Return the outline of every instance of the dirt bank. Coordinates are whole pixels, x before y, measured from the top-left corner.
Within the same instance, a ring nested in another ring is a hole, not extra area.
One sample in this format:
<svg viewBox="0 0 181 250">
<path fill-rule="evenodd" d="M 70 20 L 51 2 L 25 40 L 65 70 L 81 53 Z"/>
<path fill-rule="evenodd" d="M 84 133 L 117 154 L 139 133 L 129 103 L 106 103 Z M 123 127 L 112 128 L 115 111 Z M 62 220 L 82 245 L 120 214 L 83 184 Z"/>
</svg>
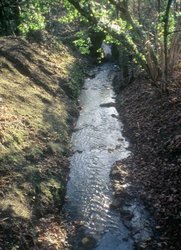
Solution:
<svg viewBox="0 0 181 250">
<path fill-rule="evenodd" d="M 64 196 L 68 170 L 68 162 L 67 157 L 69 153 L 69 145 L 71 130 L 74 125 L 78 112 L 76 105 L 76 99 L 83 81 L 85 65 L 71 50 L 53 39 L 48 38 L 49 46 L 35 44 L 35 43 L 30 44 L 21 38 L 0 38 L 0 73 L 1 77 L 0 82 L 0 157 L 0 249 L 6 250 L 11 249 L 66 249 L 67 239 L 66 233 L 62 220 L 59 215 Z"/>
<path fill-rule="evenodd" d="M 155 228 L 160 237 L 161 242 L 157 243 L 152 241 L 142 247 L 145 249 L 161 249 L 168 250 L 175 249 L 180 249 L 181 243 L 181 191 L 181 160 L 180 156 L 181 142 L 181 88 L 180 90 L 181 79 L 180 66 L 175 72 L 174 77 L 169 82 L 169 95 L 161 95 L 151 84 L 147 79 L 141 78 L 136 80 L 126 88 L 120 92 L 117 98 L 117 107 L 124 125 L 124 131 L 131 144 L 133 155 L 125 161 L 117 163 L 116 169 L 123 169 L 127 166 L 128 171 L 124 177 L 125 171 L 121 174 L 122 181 L 119 177 L 120 186 L 126 177 L 131 181 L 136 190 L 138 190 L 138 194 L 142 199 L 153 215 L 156 222 Z M 117 195 L 120 190 L 116 189 Z"/>
</svg>

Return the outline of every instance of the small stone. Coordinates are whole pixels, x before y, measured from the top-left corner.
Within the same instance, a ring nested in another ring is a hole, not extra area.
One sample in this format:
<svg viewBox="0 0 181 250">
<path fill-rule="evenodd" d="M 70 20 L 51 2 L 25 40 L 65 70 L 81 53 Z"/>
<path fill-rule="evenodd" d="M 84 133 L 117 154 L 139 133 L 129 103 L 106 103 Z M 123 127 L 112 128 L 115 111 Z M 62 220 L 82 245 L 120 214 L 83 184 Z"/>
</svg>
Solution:
<svg viewBox="0 0 181 250">
<path fill-rule="evenodd" d="M 140 249 L 146 249 L 147 248 L 147 244 L 146 243 L 142 243 L 140 246 Z"/>
<path fill-rule="evenodd" d="M 111 173 L 111 175 L 113 178 L 120 179 L 121 177 L 121 172 L 119 170 L 115 169 L 113 169 Z"/>
<path fill-rule="evenodd" d="M 84 225 L 84 222 L 82 221 L 74 221 L 74 224 L 80 226 Z"/>
<path fill-rule="evenodd" d="M 77 150 L 77 151 L 80 155 L 83 151 L 81 150 Z"/>
<path fill-rule="evenodd" d="M 118 119 L 119 118 L 118 115 L 112 114 L 111 116 L 114 118 Z"/>
<path fill-rule="evenodd" d="M 96 242 L 95 238 L 91 236 L 87 236 L 85 237 L 81 240 L 81 244 L 84 249 L 88 249 L 91 248 L 92 249 Z"/>
<path fill-rule="evenodd" d="M 84 237 L 81 242 L 83 245 L 87 245 L 90 241 L 91 240 L 87 237 Z"/>
<path fill-rule="evenodd" d="M 110 205 L 110 207 L 115 209 L 119 208 L 121 204 L 120 200 L 116 199 L 115 200 L 114 199 Z"/>
</svg>

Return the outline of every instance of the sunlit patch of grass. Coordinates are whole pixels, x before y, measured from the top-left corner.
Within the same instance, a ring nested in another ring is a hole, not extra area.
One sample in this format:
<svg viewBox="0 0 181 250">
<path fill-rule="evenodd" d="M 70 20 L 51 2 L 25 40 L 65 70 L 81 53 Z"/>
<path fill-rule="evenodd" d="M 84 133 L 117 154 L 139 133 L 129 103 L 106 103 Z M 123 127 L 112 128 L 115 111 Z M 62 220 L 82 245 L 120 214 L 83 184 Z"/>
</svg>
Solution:
<svg viewBox="0 0 181 250">
<path fill-rule="evenodd" d="M 41 134 L 45 133 L 49 133 L 49 137 L 54 131 L 58 131 L 60 137 L 67 137 L 65 130 L 66 130 L 66 122 L 67 113 L 66 108 L 63 102 L 64 101 L 57 98 L 54 98 L 48 93 L 39 87 L 32 87 L 28 79 L 22 79 L 25 81 L 21 82 L 21 87 L 15 83 L 7 81 L 2 83 L 0 89 L 2 97 L 2 104 L 0 108 L 1 111 L 0 116 L 0 125 L 2 129 L 0 134 L 1 150 L 2 156 L 8 152 L 16 152 L 21 151 L 25 149 L 33 147 L 34 142 L 38 142 L 39 145 L 41 145 L 40 140 Z M 52 105 L 44 103 L 42 100 L 48 100 Z M 32 149 L 32 153 L 35 152 L 36 150 Z M 56 116 L 56 121 L 52 119 Z"/>
<path fill-rule="evenodd" d="M 42 181 L 40 184 L 40 188 L 42 195 L 42 200 L 43 198 L 44 202 L 48 202 L 49 203 L 50 201 L 53 202 L 53 200 L 58 200 L 59 195 L 61 191 L 61 186 L 60 182 L 57 182 L 59 181 L 52 178 L 49 179 L 45 181 Z"/>
<path fill-rule="evenodd" d="M 60 177 L 55 175 L 55 173 L 51 172 L 51 169 L 45 168 L 44 170 L 44 162 L 42 162 L 42 163 L 36 166 L 30 165 L 24 168 L 24 174 L 22 180 L 25 182 L 21 184 L 21 186 L 28 195 L 30 200 L 34 201 L 35 197 L 39 204 L 37 204 L 38 206 L 42 204 L 48 206 L 46 207 L 54 206 L 56 202 L 60 204 L 60 199 L 63 194 L 64 190 L 64 188 L 62 185 Z"/>
<path fill-rule="evenodd" d="M 29 206 L 28 205 L 27 199 L 22 190 L 15 188 L 17 187 L 12 187 L 11 192 L 8 193 L 6 197 L 2 200 L 0 202 L 0 209 L 3 211 L 7 211 L 12 215 L 15 217 L 17 217 L 25 219 L 30 219 L 32 214 L 31 215 L 31 210 Z"/>
<path fill-rule="evenodd" d="M 12 160 L 12 164 L 19 162 L 17 156 L 19 153 L 19 159 L 26 157 L 30 160 L 31 157 L 37 159 L 39 154 L 40 158 L 47 147 L 52 153 L 57 152 L 65 154 L 65 147 L 69 141 L 69 129 L 66 123 L 68 112 L 65 102 L 65 97 L 61 91 L 61 95 L 55 96 L 40 85 L 36 84 L 32 79 L 20 73 L 9 61 L 4 58 L 0 59 L 0 70 L 2 74 L 0 88 L 0 126 L 1 130 L 0 135 L 1 161 L 3 158 L 3 165 L 7 159 L 8 163 Z M 34 53 L 32 59 L 35 60 L 35 64 L 29 64 L 30 68 L 40 75 L 47 85 L 51 86 L 55 90 L 60 90 L 61 83 L 55 79 L 57 76 L 61 75 L 61 78 L 69 78 L 70 66 L 75 63 L 75 58 L 69 54 L 67 49 L 63 49 L 58 53 L 49 53 L 39 48 L 36 56 Z M 50 72 L 51 72 L 52 76 L 44 74 L 39 67 L 40 60 L 44 68 Z"/>
</svg>

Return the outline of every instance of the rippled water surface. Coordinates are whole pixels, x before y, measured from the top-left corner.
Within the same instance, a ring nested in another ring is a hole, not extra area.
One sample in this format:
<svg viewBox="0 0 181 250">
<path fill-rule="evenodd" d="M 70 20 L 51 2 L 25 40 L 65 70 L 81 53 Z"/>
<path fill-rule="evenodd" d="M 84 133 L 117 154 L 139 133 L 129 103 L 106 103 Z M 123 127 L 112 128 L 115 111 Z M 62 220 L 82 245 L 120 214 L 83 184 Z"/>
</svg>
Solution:
<svg viewBox="0 0 181 250">
<path fill-rule="evenodd" d="M 72 146 L 75 153 L 71 156 L 70 179 L 67 186 L 67 195 L 68 199 L 66 204 L 65 209 L 73 220 L 82 220 L 86 229 L 86 234 L 92 235 L 97 241 L 97 246 L 93 249 L 100 250 L 129 250 L 133 249 L 133 240 L 128 229 L 124 225 L 121 220 L 119 212 L 109 208 L 113 198 L 109 174 L 112 166 L 116 161 L 128 157 L 130 153 L 128 149 L 128 143 L 122 135 L 122 125 L 118 118 L 118 114 L 114 106 L 115 100 L 115 95 L 111 84 L 114 73 L 114 66 L 111 64 L 104 64 L 98 68 L 94 78 L 86 80 L 80 96 L 80 104 L 82 108 L 80 114 L 75 131 L 72 137 Z"/>
</svg>

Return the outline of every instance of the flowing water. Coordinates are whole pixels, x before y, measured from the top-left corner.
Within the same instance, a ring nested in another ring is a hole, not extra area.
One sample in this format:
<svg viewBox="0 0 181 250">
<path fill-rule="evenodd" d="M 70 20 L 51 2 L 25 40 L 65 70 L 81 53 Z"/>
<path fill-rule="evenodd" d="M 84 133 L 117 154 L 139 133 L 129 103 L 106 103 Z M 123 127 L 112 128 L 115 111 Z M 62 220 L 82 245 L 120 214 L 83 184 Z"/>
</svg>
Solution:
<svg viewBox="0 0 181 250">
<path fill-rule="evenodd" d="M 85 231 L 85 235 L 92 235 L 97 243 L 92 249 L 101 250 L 129 250 L 134 249 L 134 244 L 135 238 L 130 231 L 124 224 L 120 217 L 120 213 L 114 209 L 109 208 L 113 200 L 112 193 L 111 182 L 109 177 L 112 165 L 117 161 L 125 158 L 129 156 L 130 152 L 128 148 L 128 143 L 122 134 L 122 124 L 118 118 L 118 114 L 115 107 L 115 95 L 112 86 L 112 78 L 114 74 L 114 64 L 107 63 L 97 68 L 95 73 L 95 77 L 86 80 L 80 96 L 80 104 L 82 108 L 80 114 L 75 130 L 72 137 L 72 146 L 74 153 L 70 159 L 70 178 L 67 187 L 67 201 L 64 208 L 72 220 L 78 220 L 83 221 Z M 144 231 L 144 235 L 150 235 L 150 232 L 143 230 L 143 226 L 142 213 L 146 218 L 147 216 L 141 205 L 139 205 L 134 201 L 129 204 L 129 209 L 134 210 L 135 216 L 138 220 L 135 224 L 136 230 Z"/>
</svg>

